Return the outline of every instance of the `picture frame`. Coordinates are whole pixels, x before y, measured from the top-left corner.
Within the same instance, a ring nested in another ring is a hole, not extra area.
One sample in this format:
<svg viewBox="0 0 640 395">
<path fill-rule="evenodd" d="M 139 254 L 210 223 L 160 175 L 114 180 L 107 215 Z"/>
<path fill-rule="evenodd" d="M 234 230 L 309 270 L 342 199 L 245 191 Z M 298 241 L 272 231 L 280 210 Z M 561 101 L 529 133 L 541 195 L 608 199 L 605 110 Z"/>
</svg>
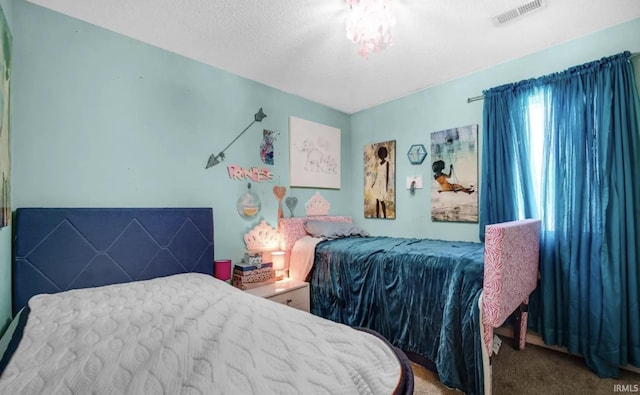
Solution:
<svg viewBox="0 0 640 395">
<path fill-rule="evenodd" d="M 396 183 L 396 177 L 395 173 L 396 165 L 396 140 L 392 140 L 365 145 L 364 149 L 364 218 L 396 219 L 396 201 L 395 197 Z"/>
<path fill-rule="evenodd" d="M 477 190 L 478 170 L 477 137 L 478 125 L 474 124 L 435 132 L 431 132 L 431 167 L 432 171 L 431 184 L 431 221 L 458 222 L 478 222 L 478 194 Z"/>
<path fill-rule="evenodd" d="M 289 122 L 290 180 L 290 187 L 301 187 L 335 189 L 340 189 L 341 185 L 341 129 L 291 116 Z"/>
</svg>

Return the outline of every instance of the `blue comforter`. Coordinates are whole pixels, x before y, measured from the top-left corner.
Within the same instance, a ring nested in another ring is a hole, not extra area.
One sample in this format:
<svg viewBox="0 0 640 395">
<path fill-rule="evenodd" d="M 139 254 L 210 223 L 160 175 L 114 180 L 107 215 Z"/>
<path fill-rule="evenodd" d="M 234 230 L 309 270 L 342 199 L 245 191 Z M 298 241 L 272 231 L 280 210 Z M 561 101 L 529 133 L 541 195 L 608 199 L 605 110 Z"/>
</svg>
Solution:
<svg viewBox="0 0 640 395">
<path fill-rule="evenodd" d="M 428 359 L 435 364 L 441 381 L 447 386 L 460 389 L 468 394 L 483 394 L 482 357 L 478 299 L 482 290 L 484 245 L 479 243 L 383 237 L 353 237 L 320 242 L 316 247 L 315 262 L 311 274 L 311 310 L 314 314 L 349 325 L 366 327 L 378 331 L 397 347 Z"/>
</svg>

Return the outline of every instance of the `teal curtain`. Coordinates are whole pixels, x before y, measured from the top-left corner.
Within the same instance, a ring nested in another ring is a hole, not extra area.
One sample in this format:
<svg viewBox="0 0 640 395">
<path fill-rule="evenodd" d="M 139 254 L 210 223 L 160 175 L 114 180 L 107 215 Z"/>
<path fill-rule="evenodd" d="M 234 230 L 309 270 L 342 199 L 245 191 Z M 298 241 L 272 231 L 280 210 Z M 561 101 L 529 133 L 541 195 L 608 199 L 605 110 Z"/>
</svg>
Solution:
<svg viewBox="0 0 640 395">
<path fill-rule="evenodd" d="M 640 105 L 630 53 L 626 52 L 547 76 L 492 88 L 484 92 L 482 177 L 480 207 L 481 239 L 485 225 L 502 221 L 533 217 L 542 219 L 540 271 L 541 279 L 533 299 L 530 324 L 541 333 L 546 344 L 566 347 L 572 353 L 582 354 L 590 368 L 602 377 L 618 377 L 620 365 L 640 366 L 640 308 L 638 247 L 640 243 Z"/>
</svg>

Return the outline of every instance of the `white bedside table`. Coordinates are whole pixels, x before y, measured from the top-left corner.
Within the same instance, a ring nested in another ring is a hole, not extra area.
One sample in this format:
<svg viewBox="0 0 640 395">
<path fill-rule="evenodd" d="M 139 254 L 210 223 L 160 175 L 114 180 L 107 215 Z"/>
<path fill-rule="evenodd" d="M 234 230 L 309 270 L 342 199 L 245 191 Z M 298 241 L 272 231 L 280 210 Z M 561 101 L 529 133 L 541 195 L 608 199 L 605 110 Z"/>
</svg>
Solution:
<svg viewBox="0 0 640 395">
<path fill-rule="evenodd" d="M 309 283 L 287 278 L 271 284 L 251 289 L 244 291 L 256 296 L 265 298 L 275 302 L 279 303 L 308 312 L 310 312 L 310 306 Z"/>
</svg>

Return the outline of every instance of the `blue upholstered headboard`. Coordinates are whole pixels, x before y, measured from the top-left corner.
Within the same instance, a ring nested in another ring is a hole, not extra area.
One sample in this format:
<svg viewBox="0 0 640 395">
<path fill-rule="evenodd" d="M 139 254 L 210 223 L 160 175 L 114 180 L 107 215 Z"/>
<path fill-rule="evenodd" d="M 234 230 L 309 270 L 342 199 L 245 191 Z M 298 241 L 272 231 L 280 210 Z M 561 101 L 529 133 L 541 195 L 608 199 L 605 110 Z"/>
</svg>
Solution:
<svg viewBox="0 0 640 395">
<path fill-rule="evenodd" d="M 73 289 L 128 282 L 187 272 L 213 273 L 214 246 L 213 241 L 213 214 L 211 208 L 21 208 L 16 210 L 14 226 L 13 271 L 13 308 L 14 314 L 25 305 L 31 296 L 41 293 L 53 293 Z"/>
</svg>

